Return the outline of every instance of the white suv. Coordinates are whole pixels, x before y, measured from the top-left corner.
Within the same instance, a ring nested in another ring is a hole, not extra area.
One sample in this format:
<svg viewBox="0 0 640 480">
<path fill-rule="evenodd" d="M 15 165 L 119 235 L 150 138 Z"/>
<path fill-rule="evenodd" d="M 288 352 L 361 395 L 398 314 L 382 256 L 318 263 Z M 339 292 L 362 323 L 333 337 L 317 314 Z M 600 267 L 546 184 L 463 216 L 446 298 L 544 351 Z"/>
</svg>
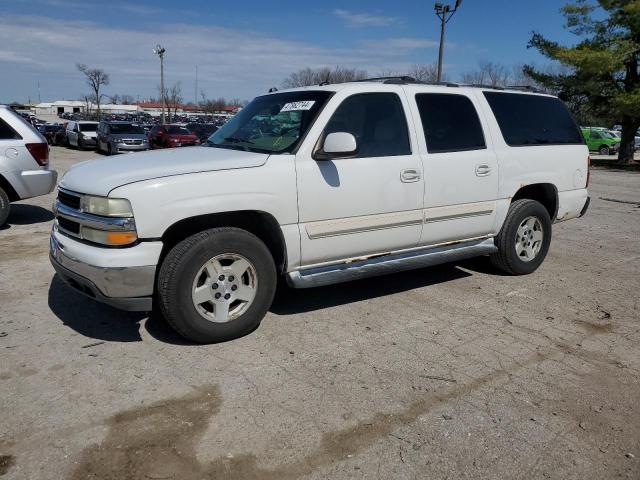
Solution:
<svg viewBox="0 0 640 480">
<path fill-rule="evenodd" d="M 10 202 L 48 194 L 55 188 L 57 173 L 49 168 L 49 149 L 46 139 L 31 125 L 9 107 L 0 105 L 0 227 L 6 222 L 10 209 Z"/>
<path fill-rule="evenodd" d="M 579 217 L 588 209 L 588 152 L 580 132 L 563 103 L 555 97 L 514 90 L 419 84 L 405 77 L 385 80 L 319 86 L 276 92 L 257 98 L 209 138 L 205 146 L 157 151 L 106 161 L 85 162 L 72 168 L 61 181 L 51 242 L 51 260 L 59 275 L 78 290 L 98 300 L 123 309 L 150 310 L 153 303 L 180 334 L 196 342 L 217 342 L 241 336 L 255 328 L 269 309 L 280 274 L 295 288 L 312 287 L 485 255 L 502 271 L 516 275 L 532 273 L 543 263 L 551 241 L 552 223 Z"/>
</svg>

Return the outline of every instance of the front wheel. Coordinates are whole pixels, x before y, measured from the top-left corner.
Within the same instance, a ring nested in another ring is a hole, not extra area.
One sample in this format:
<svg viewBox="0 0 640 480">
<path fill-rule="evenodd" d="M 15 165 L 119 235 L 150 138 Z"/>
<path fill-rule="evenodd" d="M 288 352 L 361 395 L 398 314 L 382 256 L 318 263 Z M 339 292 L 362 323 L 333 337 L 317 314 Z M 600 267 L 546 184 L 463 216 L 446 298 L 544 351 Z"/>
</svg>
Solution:
<svg viewBox="0 0 640 480">
<path fill-rule="evenodd" d="M 10 201 L 6 192 L 0 187 L 0 227 L 2 227 L 6 222 L 8 218 L 10 211 Z"/>
<path fill-rule="evenodd" d="M 277 281 L 275 264 L 270 252 L 263 242 L 251 233 L 235 228 L 216 228 L 204 231 L 187 238 L 171 249 L 163 261 L 158 277 L 158 303 L 162 314 L 169 324 L 182 336 L 197 343 L 214 343 L 231 340 L 242 336 L 256 329 L 272 303 Z"/>
<path fill-rule="evenodd" d="M 547 254 L 550 244 L 552 232 L 552 226 L 549 214 L 545 207 L 538 202 L 530 199 L 521 199 L 512 203 L 508 211 L 507 216 L 500 232 L 494 241 L 499 251 L 490 257 L 494 266 L 506 273 L 512 275 L 522 275 L 534 272 L 543 262 Z"/>
</svg>

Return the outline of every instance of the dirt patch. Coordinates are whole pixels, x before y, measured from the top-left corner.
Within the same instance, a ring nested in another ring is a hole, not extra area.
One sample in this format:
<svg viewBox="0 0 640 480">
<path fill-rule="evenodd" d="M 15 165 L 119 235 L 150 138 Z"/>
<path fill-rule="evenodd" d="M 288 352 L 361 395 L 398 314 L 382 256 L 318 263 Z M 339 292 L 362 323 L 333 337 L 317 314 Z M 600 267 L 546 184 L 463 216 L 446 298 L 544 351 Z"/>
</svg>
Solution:
<svg viewBox="0 0 640 480">
<path fill-rule="evenodd" d="M 69 476 L 73 480 L 90 479 L 129 480 L 156 479 L 203 479 L 202 469 L 196 457 L 195 450 L 196 444 L 206 430 L 209 418 L 218 413 L 222 401 L 217 386 L 199 389 L 183 397 L 160 402 L 116 414 L 108 422 L 110 430 L 102 443 L 87 448 L 82 454 L 77 469 Z"/>
<path fill-rule="evenodd" d="M 606 323 L 600 324 L 583 320 L 578 320 L 574 322 L 579 326 L 586 330 L 587 332 L 595 334 L 600 334 L 609 333 L 613 331 L 613 325 L 610 323 Z"/>
<path fill-rule="evenodd" d="M 14 457 L 10 455 L 0 455 L 0 476 L 2 476 L 6 474 L 15 463 L 15 457 Z"/>
</svg>

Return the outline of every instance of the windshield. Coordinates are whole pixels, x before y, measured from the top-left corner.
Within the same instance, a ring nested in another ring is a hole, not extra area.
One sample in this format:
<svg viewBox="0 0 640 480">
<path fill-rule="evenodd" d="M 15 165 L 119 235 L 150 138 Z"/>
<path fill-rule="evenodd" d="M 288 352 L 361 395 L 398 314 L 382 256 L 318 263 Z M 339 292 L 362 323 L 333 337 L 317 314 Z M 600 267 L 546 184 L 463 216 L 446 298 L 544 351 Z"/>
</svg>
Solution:
<svg viewBox="0 0 640 480">
<path fill-rule="evenodd" d="M 112 134 L 144 134 L 144 130 L 138 126 L 130 124 L 111 124 L 109 128 Z"/>
<path fill-rule="evenodd" d="M 95 132 L 97 127 L 97 124 L 79 124 L 79 130 L 83 132 Z"/>
<path fill-rule="evenodd" d="M 179 135 L 191 135 L 191 131 L 190 133 L 185 127 L 177 126 L 168 126 L 167 125 L 166 130 L 168 134 Z"/>
<path fill-rule="evenodd" d="M 295 149 L 310 127 L 332 92 L 326 91 L 301 91 L 262 96 L 255 99 L 218 130 L 208 139 L 207 144 L 212 147 L 236 149 L 266 153 L 279 153 L 290 152 Z"/>
</svg>

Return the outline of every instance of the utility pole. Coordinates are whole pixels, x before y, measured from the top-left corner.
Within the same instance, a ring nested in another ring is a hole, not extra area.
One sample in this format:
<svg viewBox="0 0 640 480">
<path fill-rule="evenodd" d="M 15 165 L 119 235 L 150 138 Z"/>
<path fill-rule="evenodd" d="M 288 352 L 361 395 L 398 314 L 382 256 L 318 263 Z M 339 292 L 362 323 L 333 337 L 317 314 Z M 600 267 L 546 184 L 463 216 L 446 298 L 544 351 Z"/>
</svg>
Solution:
<svg viewBox="0 0 640 480">
<path fill-rule="evenodd" d="M 196 63 L 195 68 L 195 81 L 194 100 L 194 105 L 197 105 L 198 103 L 198 66 Z"/>
<path fill-rule="evenodd" d="M 152 52 L 160 57 L 160 68 L 161 82 L 160 86 L 161 94 L 162 109 L 161 118 L 161 124 L 165 125 L 165 111 L 166 107 L 164 81 L 164 55 L 166 50 L 159 43 Z"/>
<path fill-rule="evenodd" d="M 39 78 L 37 82 L 38 94 L 38 102 L 41 103 L 41 96 L 40 83 Z"/>
<path fill-rule="evenodd" d="M 439 51 L 438 64 L 437 82 L 441 82 L 442 78 L 443 58 L 445 33 L 446 25 L 453 16 L 460 6 L 463 0 L 456 0 L 455 7 L 438 2 L 435 3 L 435 9 L 437 17 L 441 20 L 441 30 Z"/>
</svg>

